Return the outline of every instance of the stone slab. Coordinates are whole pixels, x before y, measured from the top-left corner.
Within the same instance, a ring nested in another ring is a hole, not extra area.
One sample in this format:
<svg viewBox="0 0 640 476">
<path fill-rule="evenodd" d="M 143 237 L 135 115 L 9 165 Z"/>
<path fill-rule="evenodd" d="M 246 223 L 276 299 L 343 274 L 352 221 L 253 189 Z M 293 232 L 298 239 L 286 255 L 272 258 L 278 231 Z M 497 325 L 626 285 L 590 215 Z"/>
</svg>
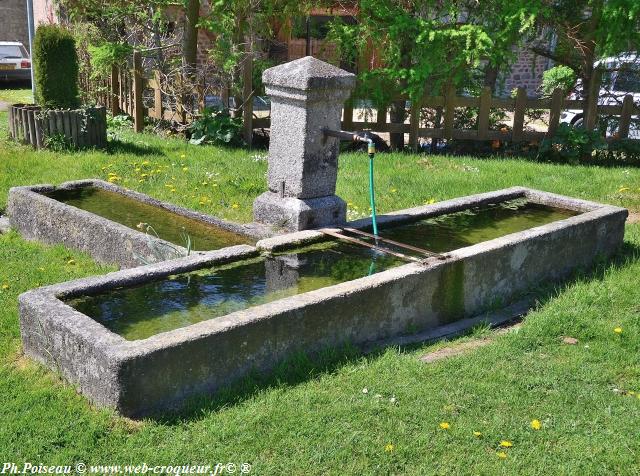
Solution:
<svg viewBox="0 0 640 476">
<path fill-rule="evenodd" d="M 346 203 L 336 195 L 311 199 L 300 199 L 291 197 L 281 198 L 277 193 L 265 192 L 254 201 L 254 221 L 262 223 L 269 223 L 276 228 L 280 228 L 292 231 L 296 231 L 329 226 L 333 226 L 346 223 Z"/>
</svg>

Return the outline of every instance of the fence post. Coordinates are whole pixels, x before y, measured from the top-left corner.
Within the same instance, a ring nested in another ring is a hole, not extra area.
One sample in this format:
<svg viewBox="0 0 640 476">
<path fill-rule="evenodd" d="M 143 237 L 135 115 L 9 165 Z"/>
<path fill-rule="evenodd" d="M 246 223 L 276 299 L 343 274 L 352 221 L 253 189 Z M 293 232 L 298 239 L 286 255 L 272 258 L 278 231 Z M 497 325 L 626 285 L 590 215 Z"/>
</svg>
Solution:
<svg viewBox="0 0 640 476">
<path fill-rule="evenodd" d="M 629 132 L 631 116 L 633 111 L 634 105 L 633 99 L 632 95 L 627 94 L 623 100 L 619 125 L 618 134 L 618 138 L 621 139 L 627 138 Z"/>
<path fill-rule="evenodd" d="M 140 51 L 135 51 L 133 57 L 133 75 L 134 97 L 134 126 L 135 132 L 141 133 L 144 129 L 144 115 L 143 96 L 142 98 L 143 90 L 142 61 L 142 57 Z"/>
<path fill-rule="evenodd" d="M 455 88 L 453 85 L 449 85 L 446 90 L 444 100 L 444 113 L 443 136 L 444 139 L 451 139 L 452 137 L 454 121 L 455 105 Z"/>
<path fill-rule="evenodd" d="M 563 102 L 563 90 L 557 87 L 552 94 L 550 107 L 550 111 L 548 131 L 548 136 L 553 136 L 558 128 Z M 596 99 L 597 102 L 597 96 Z"/>
<path fill-rule="evenodd" d="M 412 104 L 410 114 L 410 121 L 409 144 L 410 147 L 413 152 L 418 152 L 419 127 L 420 123 L 420 117 L 421 105 L 419 101 L 412 101 Z"/>
<path fill-rule="evenodd" d="M 343 108 L 342 129 L 349 131 L 352 131 L 353 127 L 353 101 L 350 97 L 345 103 Z"/>
<path fill-rule="evenodd" d="M 161 79 L 161 74 L 159 70 L 155 70 L 154 75 L 155 84 L 154 91 L 154 110 L 156 119 L 160 120 L 164 120 L 164 113 L 162 100 Z"/>
<path fill-rule="evenodd" d="M 526 108 L 527 94 L 525 89 L 520 86 L 517 90 L 514 107 L 514 115 L 512 137 L 512 142 L 520 142 L 523 136 L 524 122 Z"/>
<path fill-rule="evenodd" d="M 595 69 L 593 72 L 592 78 L 589 89 L 588 100 L 583 111 L 584 125 L 587 130 L 593 130 L 596 126 L 598 115 L 598 99 L 601 81 L 601 70 Z"/>
<path fill-rule="evenodd" d="M 487 86 L 483 87 L 479 101 L 479 109 L 477 125 L 477 140 L 483 140 L 487 139 L 489 127 L 489 121 L 492 93 L 491 88 Z"/>
<path fill-rule="evenodd" d="M 244 142 L 250 147 L 252 146 L 253 132 L 253 67 L 252 44 L 251 39 L 247 38 L 245 48 L 245 52 L 243 70 L 243 102 L 242 106 L 243 122 L 243 134 Z"/>
<path fill-rule="evenodd" d="M 110 106 L 112 116 L 116 116 L 120 114 L 120 94 L 119 75 L 118 66 L 112 65 L 111 69 L 110 102 Z"/>
</svg>

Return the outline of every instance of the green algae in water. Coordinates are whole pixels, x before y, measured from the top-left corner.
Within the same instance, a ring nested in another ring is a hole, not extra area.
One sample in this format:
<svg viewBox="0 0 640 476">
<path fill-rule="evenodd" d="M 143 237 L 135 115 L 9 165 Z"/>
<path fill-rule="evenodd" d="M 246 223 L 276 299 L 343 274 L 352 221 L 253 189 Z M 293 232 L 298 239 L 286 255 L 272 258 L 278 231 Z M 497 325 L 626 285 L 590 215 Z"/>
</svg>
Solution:
<svg viewBox="0 0 640 476">
<path fill-rule="evenodd" d="M 134 287 L 121 288 L 98 295 L 81 297 L 69 300 L 68 304 L 129 340 L 143 339 L 159 333 L 175 329 L 283 298 L 367 276 L 406 263 L 398 259 L 363 247 L 340 242 L 329 242 L 292 253 L 241 261 L 225 266 L 184 274 Z M 381 231 L 383 237 L 439 252 L 449 251 L 574 216 L 577 212 L 530 203 L 525 200 L 513 200 L 506 202 L 479 207 L 399 226 Z M 445 306 L 452 319 L 458 317 L 463 272 L 461 268 L 445 280 L 444 288 L 439 290 L 441 305 Z"/>
<path fill-rule="evenodd" d="M 472 208 L 458 212 L 435 217 L 381 230 L 380 235 L 385 238 L 440 253 L 473 245 L 510 234 L 522 231 L 577 215 L 579 212 L 557 208 L 530 202 L 525 199 L 517 199 L 509 201 Z"/>
<path fill-rule="evenodd" d="M 393 257 L 376 253 L 369 249 L 342 243 L 327 243 L 302 252 L 285 254 L 242 261 L 208 270 L 182 274 L 134 287 L 121 288 L 101 294 L 70 299 L 67 303 L 84 314 L 93 318 L 112 331 L 129 340 L 143 339 L 153 335 L 224 315 L 254 306 L 363 277 L 400 265 L 405 263 Z"/>
<path fill-rule="evenodd" d="M 184 233 L 191 238 L 192 249 L 201 251 L 212 250 L 240 244 L 253 244 L 252 240 L 245 236 L 196 220 L 186 217 L 160 207 L 145 203 L 118 193 L 102 189 L 98 187 L 87 186 L 73 189 L 58 189 L 44 195 L 66 204 L 95 214 L 133 229 L 137 229 L 137 224 L 146 223 L 153 227 L 159 238 L 180 246 L 186 246 Z"/>
</svg>

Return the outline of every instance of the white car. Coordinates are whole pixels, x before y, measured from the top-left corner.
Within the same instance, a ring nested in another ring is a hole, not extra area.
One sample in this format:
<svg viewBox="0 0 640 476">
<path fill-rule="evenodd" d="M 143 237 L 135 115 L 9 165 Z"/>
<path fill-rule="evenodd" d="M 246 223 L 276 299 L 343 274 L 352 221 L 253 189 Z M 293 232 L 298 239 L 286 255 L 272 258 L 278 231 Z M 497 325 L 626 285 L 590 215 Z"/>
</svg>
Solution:
<svg viewBox="0 0 640 476">
<path fill-rule="evenodd" d="M 23 44 L 19 42 L 0 41 L 0 80 L 11 81 L 31 81 L 31 62 L 29 54 Z"/>
<path fill-rule="evenodd" d="M 640 108 L 640 56 L 633 54 L 620 55 L 622 56 L 606 58 L 597 62 L 595 66 L 602 66 L 605 70 L 603 76 L 598 98 L 598 105 L 622 105 L 623 98 L 628 94 L 632 95 L 635 105 Z M 561 122 L 570 124 L 579 127 L 583 124 L 583 111 L 572 109 L 563 111 L 561 115 Z M 640 139 L 640 116 L 633 115 L 629 131 L 629 138 Z M 606 127 L 608 137 L 616 132 L 618 118 L 608 118 Z M 579 93 L 572 93 L 569 99 L 581 100 L 579 83 L 576 89 Z"/>
</svg>

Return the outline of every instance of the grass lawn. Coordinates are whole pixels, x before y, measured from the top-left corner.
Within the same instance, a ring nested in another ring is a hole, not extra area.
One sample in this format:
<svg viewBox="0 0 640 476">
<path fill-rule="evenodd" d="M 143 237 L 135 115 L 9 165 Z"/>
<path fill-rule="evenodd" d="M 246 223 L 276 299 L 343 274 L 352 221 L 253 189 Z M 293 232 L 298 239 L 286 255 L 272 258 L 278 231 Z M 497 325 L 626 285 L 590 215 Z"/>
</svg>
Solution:
<svg viewBox="0 0 640 476">
<path fill-rule="evenodd" d="M 0 236 L 0 454 L 1 462 L 125 464 L 252 463 L 254 474 L 637 474 L 640 470 L 640 285 L 640 225 L 629 225 L 624 248 L 614 262 L 604 264 L 541 296 L 539 304 L 518 330 L 502 334 L 489 345 L 460 356 L 424 365 L 417 357 L 446 343 L 389 349 L 364 357 L 344 348 L 311 359 L 301 355 L 282 365 L 273 375 L 253 378 L 211 399 L 196 401 L 188 411 L 164 420 L 131 421 L 91 407 L 75 389 L 21 355 L 16 296 L 30 288 L 111 270 L 74 251 L 25 242 L 15 232 Z M 250 221 L 252 199 L 266 188 L 264 153 L 189 146 L 177 140 L 125 133 L 110 152 L 40 153 L 6 142 L 6 113 L 0 117 L 0 211 L 6 206 L 6 193 L 11 186 L 100 177 L 185 206 L 235 220 Z M 378 200 L 382 211 L 515 185 L 521 185 L 640 209 L 640 170 L 540 164 L 521 160 L 487 160 L 407 155 L 380 155 L 377 160 Z M 357 154 L 342 155 L 338 193 L 349 202 L 351 217 L 367 214 L 366 156 Z M 561 336 L 577 337 L 578 345 L 563 345 Z M 530 427 L 533 419 L 541 421 L 541 430 Z M 490 334 L 480 328 L 474 336 Z M 502 440 L 513 446 L 500 447 Z"/>
<path fill-rule="evenodd" d="M 32 93 L 30 88 L 26 88 L 22 85 L 18 86 L 19 85 L 13 86 L 13 84 L 10 88 L 0 89 L 0 102 L 13 103 L 33 103 L 33 98 Z"/>
</svg>

